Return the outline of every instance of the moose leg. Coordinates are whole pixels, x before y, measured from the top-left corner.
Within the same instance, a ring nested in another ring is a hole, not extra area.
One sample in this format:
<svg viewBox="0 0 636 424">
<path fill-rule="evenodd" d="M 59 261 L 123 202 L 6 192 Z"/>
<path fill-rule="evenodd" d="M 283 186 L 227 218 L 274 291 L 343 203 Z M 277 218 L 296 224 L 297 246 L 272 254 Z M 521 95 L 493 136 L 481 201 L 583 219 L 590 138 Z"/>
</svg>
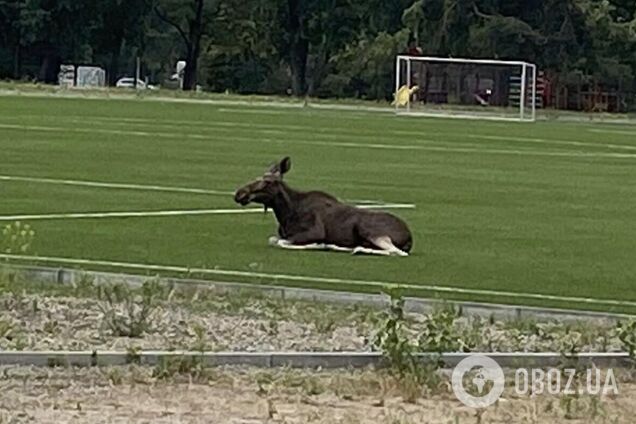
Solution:
<svg viewBox="0 0 636 424">
<path fill-rule="evenodd" d="M 271 246 L 283 248 L 287 249 L 302 250 L 325 250 L 325 245 L 321 243 L 312 243 L 301 245 L 292 243 L 288 240 L 279 238 L 275 236 L 269 237 L 268 244 Z"/>
<path fill-rule="evenodd" d="M 326 247 L 324 243 L 317 242 L 317 240 L 322 240 L 324 237 L 324 229 L 320 226 L 316 225 L 305 231 L 291 235 L 286 239 L 279 239 L 275 237 L 271 237 L 269 240 L 269 244 L 274 246 L 288 249 L 305 250 L 324 250 Z"/>
<path fill-rule="evenodd" d="M 352 250 L 352 254 L 364 254 L 375 255 L 386 256 L 390 256 L 391 254 L 389 251 L 369 248 L 358 246 Z"/>
<path fill-rule="evenodd" d="M 375 245 L 390 255 L 403 256 L 408 256 L 408 253 L 403 251 L 394 245 L 390 237 L 388 236 L 382 236 L 380 237 L 376 237 L 369 240 Z"/>
<path fill-rule="evenodd" d="M 278 247 L 286 249 L 295 250 L 328 250 L 342 252 L 347 252 L 351 253 L 355 250 L 352 248 L 344 247 L 332 244 L 315 243 L 305 244 L 304 245 L 294 244 L 287 240 L 273 236 L 269 238 L 269 243 L 271 246 Z"/>
<path fill-rule="evenodd" d="M 354 249 L 355 248 L 344 247 L 333 244 L 325 244 L 324 246 L 326 250 L 329 250 L 341 252 L 346 252 L 353 253 Z"/>
</svg>

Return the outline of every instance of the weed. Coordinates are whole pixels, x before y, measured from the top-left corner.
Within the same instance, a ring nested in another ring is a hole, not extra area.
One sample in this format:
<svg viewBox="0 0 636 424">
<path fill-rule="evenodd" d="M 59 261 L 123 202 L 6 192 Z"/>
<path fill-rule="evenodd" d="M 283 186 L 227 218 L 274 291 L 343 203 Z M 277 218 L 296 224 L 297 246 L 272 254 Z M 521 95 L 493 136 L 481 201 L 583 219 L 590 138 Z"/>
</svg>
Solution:
<svg viewBox="0 0 636 424">
<path fill-rule="evenodd" d="M 23 331 L 13 323 L 9 321 L 4 319 L 0 319 L 0 338 L 10 342 L 11 348 L 17 350 L 22 350 L 27 347 L 29 343 L 27 338 Z"/>
<path fill-rule="evenodd" d="M 235 314 L 242 313 L 245 308 L 252 302 L 256 299 L 260 299 L 264 296 L 260 293 L 254 290 L 246 289 L 241 289 L 231 295 L 227 295 L 223 297 L 224 301 L 224 310 L 228 313 L 233 313 Z"/>
<path fill-rule="evenodd" d="M 632 359 L 636 359 L 636 319 L 633 319 L 626 322 L 620 322 L 617 324 L 616 331 L 617 335 L 623 346 L 629 354 Z"/>
<path fill-rule="evenodd" d="M 59 330 L 59 324 L 57 320 L 48 320 L 44 323 L 43 327 L 43 331 L 52 335 L 58 334 Z"/>
<path fill-rule="evenodd" d="M 308 377 L 304 379 L 303 388 L 307 395 L 319 395 L 325 391 L 325 389 L 319 378 L 315 377 Z"/>
<path fill-rule="evenodd" d="M 26 336 L 22 333 L 18 333 L 14 339 L 13 340 L 13 348 L 16 350 L 23 350 L 29 346 L 29 342 Z"/>
<path fill-rule="evenodd" d="M 4 319 L 0 319 L 0 338 L 4 338 L 8 340 L 12 340 L 13 337 L 14 327 L 12 323 Z"/>
<path fill-rule="evenodd" d="M 564 418 L 568 420 L 579 420 L 583 418 L 587 418 L 586 422 L 605 422 L 608 416 L 608 412 L 603 404 L 602 399 L 597 396 L 581 396 L 577 394 L 572 395 L 566 395 L 561 398 L 560 402 L 560 406 L 563 411 Z"/>
<path fill-rule="evenodd" d="M 198 324 L 194 324 L 192 328 L 195 336 L 195 340 L 192 347 L 194 351 L 204 352 L 212 350 L 212 347 L 207 337 L 207 333 L 206 328 Z"/>
<path fill-rule="evenodd" d="M 272 384 L 273 386 L 274 379 L 270 372 L 260 372 L 255 376 L 255 380 L 258 387 L 257 393 L 260 395 L 267 395 L 271 389 Z"/>
<path fill-rule="evenodd" d="M 377 335 L 374 345 L 381 350 L 390 367 L 401 377 L 411 374 L 417 374 L 419 369 L 415 355 L 415 347 L 408 338 L 405 328 L 404 305 L 404 300 L 398 290 L 391 289 L 386 292 L 391 296 L 389 310 L 383 325 Z"/>
<path fill-rule="evenodd" d="M 121 385 L 123 382 L 124 376 L 122 372 L 119 368 L 114 367 L 112 368 L 108 368 L 105 372 L 106 377 L 111 384 L 116 385 Z"/>
<path fill-rule="evenodd" d="M 267 331 L 268 335 L 273 336 L 277 336 L 279 332 L 278 325 L 279 325 L 278 321 L 272 319 L 268 321 L 268 324 L 265 330 Z"/>
<path fill-rule="evenodd" d="M 601 417 L 606 417 L 607 413 L 604 406 L 603 402 L 596 396 L 591 396 L 590 399 L 590 406 L 589 404 L 590 413 L 588 414 L 591 418 L 595 420 Z"/>
<path fill-rule="evenodd" d="M 127 348 L 126 357 L 126 363 L 129 364 L 140 364 L 141 361 L 140 350 L 138 347 L 129 347 Z"/>
<path fill-rule="evenodd" d="M 47 366 L 51 368 L 62 367 L 68 367 L 68 363 L 64 358 L 54 357 L 50 357 L 48 358 L 47 359 Z"/>
<path fill-rule="evenodd" d="M 565 327 L 565 332 L 559 338 L 559 350 L 562 354 L 572 356 L 576 354 L 580 350 L 582 335 L 581 333 L 575 330 L 569 325 Z"/>
<path fill-rule="evenodd" d="M 455 321 L 462 315 L 460 310 L 451 305 L 447 305 L 437 309 L 427 316 L 424 323 L 424 328 L 419 339 L 419 347 L 422 351 L 440 353 L 462 351 L 467 352 L 473 349 L 477 342 L 476 340 L 464 340 L 455 325 Z"/>
<path fill-rule="evenodd" d="M 151 318 L 158 307 L 160 299 L 165 298 L 165 287 L 156 281 L 144 282 L 138 293 L 125 284 L 102 285 L 98 287 L 98 306 L 104 317 L 103 323 L 114 335 L 124 337 L 141 337 L 144 333 L 151 332 Z"/>
<path fill-rule="evenodd" d="M 154 369 L 152 375 L 154 378 L 163 379 L 167 379 L 179 376 L 186 376 L 191 377 L 196 380 L 205 380 L 207 375 L 204 365 L 200 357 L 194 356 L 184 356 L 162 357 Z"/>
<path fill-rule="evenodd" d="M 573 419 L 574 417 L 574 412 L 573 414 L 575 399 L 573 396 L 569 395 L 564 395 L 560 400 L 560 406 L 564 411 L 564 417 L 567 419 Z"/>
<path fill-rule="evenodd" d="M 92 297 L 96 295 L 98 291 L 94 281 L 94 277 L 87 274 L 82 274 L 78 281 L 73 281 L 71 284 L 71 291 L 73 296 L 78 297 Z"/>
<path fill-rule="evenodd" d="M 581 334 L 575 331 L 572 331 L 569 326 L 566 326 L 564 334 L 561 334 L 558 340 L 558 350 L 561 356 L 560 362 L 558 366 L 562 373 L 574 371 L 574 382 L 577 386 L 580 384 L 580 380 L 585 370 L 584 364 L 579 361 L 576 355 L 580 350 L 580 344 Z"/>
<path fill-rule="evenodd" d="M 319 333 L 326 334 L 332 333 L 336 327 L 336 323 L 335 319 L 327 314 L 317 314 L 314 323 L 316 329 Z"/>
<path fill-rule="evenodd" d="M 418 398 L 422 395 L 422 387 L 420 379 L 417 375 L 412 374 L 408 374 L 399 379 L 398 384 L 398 388 L 402 397 L 405 402 L 410 403 L 415 403 Z"/>
<path fill-rule="evenodd" d="M 2 231 L 2 242 L 0 245 L 4 253 L 9 254 L 19 254 L 23 255 L 28 253 L 31 247 L 35 237 L 35 232 L 29 224 L 23 224 L 18 221 L 5 226 Z"/>
</svg>

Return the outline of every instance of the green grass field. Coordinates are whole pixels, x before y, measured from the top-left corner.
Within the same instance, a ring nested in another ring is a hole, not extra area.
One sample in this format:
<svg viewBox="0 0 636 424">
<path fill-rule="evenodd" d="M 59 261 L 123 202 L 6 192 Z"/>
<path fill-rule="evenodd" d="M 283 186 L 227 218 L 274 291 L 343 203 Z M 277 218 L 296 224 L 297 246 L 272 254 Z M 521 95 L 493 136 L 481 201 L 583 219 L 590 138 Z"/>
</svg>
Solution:
<svg viewBox="0 0 636 424">
<path fill-rule="evenodd" d="M 392 211 L 407 220 L 414 234 L 414 252 L 409 258 L 361 257 L 340 253 L 287 251 L 268 247 L 267 239 L 276 229 L 273 214 L 234 214 L 82 219 L 62 218 L 29 221 L 37 233 L 32 253 L 41 256 L 191 267 L 244 272 L 236 275 L 207 275 L 215 279 L 341 289 L 377 291 L 379 287 L 359 282 L 401 283 L 428 288 L 412 294 L 467 300 L 636 312 L 636 126 L 539 122 L 530 124 L 397 117 L 389 113 L 165 101 L 0 96 L 0 152 L 0 216 L 90 212 L 237 209 L 231 194 L 237 187 L 262 174 L 268 164 L 289 154 L 293 167 L 286 179 L 293 188 L 325 190 L 343 199 L 411 203 L 417 207 Z M 62 184 L 63 180 L 204 189 L 215 193 L 202 193 Z M 609 303 L 588 303 L 567 298 L 590 298 Z"/>
</svg>

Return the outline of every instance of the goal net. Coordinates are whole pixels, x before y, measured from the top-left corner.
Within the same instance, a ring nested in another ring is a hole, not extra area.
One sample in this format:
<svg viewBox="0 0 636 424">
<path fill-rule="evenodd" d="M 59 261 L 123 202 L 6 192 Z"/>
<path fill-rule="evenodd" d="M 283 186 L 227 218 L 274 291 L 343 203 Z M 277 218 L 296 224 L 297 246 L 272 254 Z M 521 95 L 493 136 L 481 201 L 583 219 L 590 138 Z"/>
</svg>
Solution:
<svg viewBox="0 0 636 424">
<path fill-rule="evenodd" d="M 537 106 L 541 105 L 540 93 L 537 93 L 537 70 L 534 64 L 518 61 L 506 61 L 428 57 L 399 55 L 396 60 L 396 66 L 394 104 L 397 113 L 401 114 L 523 121 L 535 121 Z"/>
</svg>

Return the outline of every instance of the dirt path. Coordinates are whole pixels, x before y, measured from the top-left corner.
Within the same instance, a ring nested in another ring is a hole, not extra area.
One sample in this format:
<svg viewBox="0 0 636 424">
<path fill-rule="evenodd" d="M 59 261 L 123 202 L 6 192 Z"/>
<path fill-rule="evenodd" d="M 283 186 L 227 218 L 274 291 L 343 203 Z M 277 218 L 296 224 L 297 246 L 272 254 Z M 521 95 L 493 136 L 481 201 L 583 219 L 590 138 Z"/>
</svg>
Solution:
<svg viewBox="0 0 636 424">
<path fill-rule="evenodd" d="M 316 372 L 289 370 L 213 369 L 195 381 L 181 376 L 160 380 L 152 377 L 152 369 L 131 367 L 126 368 L 78 369 L 40 369 L 24 367 L 0 368 L 0 423 L 34 422 L 39 423 L 211 423 L 228 424 L 285 423 L 362 424 L 453 423 L 633 423 L 636 415 L 636 383 L 621 381 L 619 396 L 605 399 L 586 397 L 569 399 L 564 397 L 545 396 L 517 398 L 506 392 L 499 403 L 481 413 L 461 405 L 452 394 L 442 389 L 436 394 L 419 393 L 413 403 L 405 401 L 412 391 L 397 385 L 390 377 L 371 371 L 337 372 Z"/>
</svg>

